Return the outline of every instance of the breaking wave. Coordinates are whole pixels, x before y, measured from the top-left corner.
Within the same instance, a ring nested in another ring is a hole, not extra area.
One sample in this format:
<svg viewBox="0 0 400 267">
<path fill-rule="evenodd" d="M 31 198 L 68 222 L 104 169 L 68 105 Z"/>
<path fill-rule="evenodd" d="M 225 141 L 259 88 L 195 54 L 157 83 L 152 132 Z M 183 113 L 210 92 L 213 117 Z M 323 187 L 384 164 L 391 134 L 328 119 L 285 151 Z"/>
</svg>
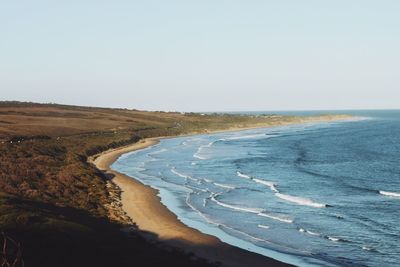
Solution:
<svg viewBox="0 0 400 267">
<path fill-rule="evenodd" d="M 239 136 L 235 136 L 223 139 L 225 141 L 235 140 L 246 139 L 251 139 L 261 137 L 265 137 L 268 135 L 264 134 L 255 134 L 253 135 L 249 135 Z"/>
<path fill-rule="evenodd" d="M 198 179 L 194 178 L 189 175 L 188 175 L 178 172 L 174 167 L 170 169 L 171 172 L 179 177 L 186 179 L 192 180 L 194 181 L 198 181 Z"/>
<path fill-rule="evenodd" d="M 253 180 L 258 183 L 268 186 L 271 190 L 272 191 L 276 193 L 280 193 L 279 192 L 276 187 L 276 184 L 272 182 L 263 180 L 257 179 L 254 178 Z"/>
<path fill-rule="evenodd" d="M 321 236 L 321 234 L 308 230 L 301 228 L 299 228 L 299 232 L 306 233 L 310 235 L 317 236 Z"/>
<path fill-rule="evenodd" d="M 212 146 L 215 142 L 214 140 L 213 142 L 211 142 L 206 145 L 201 145 L 197 150 L 195 154 L 193 154 L 193 158 L 194 157 L 198 159 L 203 160 L 207 159 L 207 158 L 201 155 L 202 151 L 206 148 L 208 148 Z"/>
<path fill-rule="evenodd" d="M 328 207 L 328 205 L 315 202 L 309 199 L 295 196 L 288 195 L 280 193 L 276 186 L 277 186 L 276 183 L 269 181 L 259 179 L 255 178 L 252 177 L 239 171 L 237 171 L 237 176 L 247 179 L 249 179 L 257 183 L 259 183 L 265 185 L 269 187 L 271 191 L 273 191 L 277 197 L 290 202 L 295 203 L 299 205 L 307 206 L 317 208 L 323 208 Z"/>
<path fill-rule="evenodd" d="M 293 223 L 293 220 L 291 219 L 281 217 L 274 215 L 268 214 L 264 212 L 263 212 L 256 214 L 259 216 L 265 217 L 275 220 L 287 223 Z"/>
<path fill-rule="evenodd" d="M 391 197 L 400 199 L 400 193 L 395 192 L 383 191 L 379 191 L 380 194 L 383 195 Z"/>
<path fill-rule="evenodd" d="M 237 171 L 236 173 L 238 177 L 245 178 L 246 179 L 250 179 L 251 181 L 252 177 L 249 176 L 240 172 L 241 171 Z"/>
<path fill-rule="evenodd" d="M 258 224 L 258 227 L 261 228 L 265 229 L 269 229 L 270 227 L 266 225 Z"/>
<path fill-rule="evenodd" d="M 220 187 L 232 190 L 235 189 L 237 188 L 231 185 L 222 184 L 218 183 L 212 183 L 215 185 L 219 187 Z"/>
<path fill-rule="evenodd" d="M 279 193 L 274 194 L 279 198 L 280 198 L 287 201 L 295 203 L 299 205 L 308 206 L 318 208 L 324 208 L 328 206 L 325 204 L 318 203 L 306 198 L 299 197 L 287 195 Z"/>
<path fill-rule="evenodd" d="M 215 195 L 211 196 L 211 200 L 217 204 L 218 205 L 227 208 L 239 211 L 245 212 L 258 214 L 264 211 L 260 208 L 253 208 L 245 207 L 234 205 L 228 204 L 220 201 L 216 199 L 216 197 L 221 194 L 213 194 Z"/>
</svg>

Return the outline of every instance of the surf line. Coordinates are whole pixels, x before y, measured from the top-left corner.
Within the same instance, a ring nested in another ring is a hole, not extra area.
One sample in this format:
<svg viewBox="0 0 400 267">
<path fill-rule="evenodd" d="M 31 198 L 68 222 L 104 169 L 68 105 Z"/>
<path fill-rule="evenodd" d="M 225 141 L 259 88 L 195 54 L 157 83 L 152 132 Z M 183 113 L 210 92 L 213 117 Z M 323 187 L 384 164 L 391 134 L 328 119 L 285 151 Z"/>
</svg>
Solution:
<svg viewBox="0 0 400 267">
<path fill-rule="evenodd" d="M 254 182 L 268 186 L 271 191 L 275 194 L 275 196 L 279 198 L 299 205 L 312 207 L 315 208 L 319 208 L 332 207 L 331 205 L 318 203 L 306 198 L 305 198 L 294 196 L 283 194 L 277 189 L 277 185 L 276 183 L 255 178 L 252 177 L 239 171 L 236 172 L 236 173 L 238 177 L 254 181 Z"/>
</svg>

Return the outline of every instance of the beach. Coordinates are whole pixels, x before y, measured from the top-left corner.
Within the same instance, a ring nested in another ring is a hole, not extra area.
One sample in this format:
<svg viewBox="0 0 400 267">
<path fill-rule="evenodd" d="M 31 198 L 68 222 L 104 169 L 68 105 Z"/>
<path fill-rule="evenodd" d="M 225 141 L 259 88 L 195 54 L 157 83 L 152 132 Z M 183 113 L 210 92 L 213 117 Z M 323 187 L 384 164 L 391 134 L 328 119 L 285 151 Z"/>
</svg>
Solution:
<svg viewBox="0 0 400 267">
<path fill-rule="evenodd" d="M 160 141 L 156 138 L 148 138 L 140 141 L 134 144 L 120 148 L 107 151 L 100 154 L 92 161 L 96 167 L 112 177 L 112 181 L 122 190 L 121 197 L 122 208 L 140 230 L 151 233 L 149 236 L 157 236 L 157 240 L 168 246 L 176 247 L 189 253 L 193 253 L 197 256 L 208 260 L 211 262 L 219 262 L 226 266 L 292 266 L 267 257 L 226 244 L 214 236 L 208 235 L 187 226 L 178 220 L 177 216 L 170 211 L 162 204 L 158 195 L 158 191 L 130 177 L 111 169 L 110 166 L 123 154 L 151 146 Z"/>
</svg>

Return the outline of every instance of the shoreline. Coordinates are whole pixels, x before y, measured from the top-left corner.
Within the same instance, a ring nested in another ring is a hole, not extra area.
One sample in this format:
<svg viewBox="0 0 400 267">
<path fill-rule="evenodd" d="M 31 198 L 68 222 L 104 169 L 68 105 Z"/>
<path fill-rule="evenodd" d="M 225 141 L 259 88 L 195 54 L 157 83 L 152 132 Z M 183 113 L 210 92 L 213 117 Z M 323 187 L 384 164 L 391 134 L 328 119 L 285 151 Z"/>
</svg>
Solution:
<svg viewBox="0 0 400 267">
<path fill-rule="evenodd" d="M 226 266 L 286 266 L 294 266 L 265 256 L 239 248 L 223 242 L 216 237 L 201 232 L 182 223 L 175 214 L 170 211 L 165 205 L 161 203 L 161 199 L 158 195 L 159 191 L 144 184 L 134 178 L 123 174 L 111 169 L 111 165 L 123 154 L 146 148 L 158 143 L 161 138 L 148 138 L 131 145 L 107 151 L 97 155 L 96 159 L 90 160 L 96 167 L 107 175 L 112 177 L 112 182 L 121 189 L 121 200 L 122 208 L 126 214 L 137 226 L 141 231 L 148 232 L 150 236 L 156 235 L 156 240 L 166 245 L 180 249 L 187 253 L 193 253 L 197 256 L 211 262 L 219 262 Z"/>
<path fill-rule="evenodd" d="M 193 253 L 197 256 L 212 262 L 219 262 L 226 266 L 295 266 L 290 264 L 279 261 L 269 257 L 225 243 L 215 236 L 203 233 L 196 229 L 186 225 L 178 219 L 178 217 L 163 204 L 158 190 L 146 185 L 142 183 L 134 177 L 131 177 L 111 169 L 111 165 L 123 154 L 150 147 L 158 143 L 160 139 L 180 137 L 201 134 L 209 134 L 223 132 L 241 131 L 250 129 L 276 127 L 296 124 L 341 121 L 354 118 L 355 117 L 334 117 L 327 119 L 305 120 L 289 123 L 279 123 L 272 125 L 261 125 L 246 127 L 233 127 L 228 129 L 216 131 L 195 132 L 190 134 L 164 137 L 147 138 L 143 139 L 136 143 L 126 146 L 106 151 L 96 155 L 89 159 L 96 167 L 110 177 L 113 184 L 121 190 L 120 203 L 122 209 L 132 222 L 134 222 L 141 231 L 147 232 L 154 237 L 158 241 L 166 245 L 181 249 L 187 253 Z"/>
</svg>

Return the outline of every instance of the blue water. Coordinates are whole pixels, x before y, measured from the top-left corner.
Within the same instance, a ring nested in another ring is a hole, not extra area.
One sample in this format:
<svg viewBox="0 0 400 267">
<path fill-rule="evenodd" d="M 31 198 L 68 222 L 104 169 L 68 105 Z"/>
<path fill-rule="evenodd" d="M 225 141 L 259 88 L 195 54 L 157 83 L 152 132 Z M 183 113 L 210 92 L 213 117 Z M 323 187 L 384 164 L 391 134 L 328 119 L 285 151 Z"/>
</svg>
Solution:
<svg viewBox="0 0 400 267">
<path fill-rule="evenodd" d="M 147 149 L 123 155 L 112 167 L 160 190 L 162 200 L 183 222 L 204 232 L 216 235 L 226 242 L 266 255 L 299 265 L 344 266 L 400 266 L 400 225 L 398 221 L 400 210 L 400 111 L 366 111 L 362 112 L 348 111 L 353 114 L 369 118 L 342 122 L 297 125 L 215 134 L 165 139 L 159 144 Z"/>
</svg>

